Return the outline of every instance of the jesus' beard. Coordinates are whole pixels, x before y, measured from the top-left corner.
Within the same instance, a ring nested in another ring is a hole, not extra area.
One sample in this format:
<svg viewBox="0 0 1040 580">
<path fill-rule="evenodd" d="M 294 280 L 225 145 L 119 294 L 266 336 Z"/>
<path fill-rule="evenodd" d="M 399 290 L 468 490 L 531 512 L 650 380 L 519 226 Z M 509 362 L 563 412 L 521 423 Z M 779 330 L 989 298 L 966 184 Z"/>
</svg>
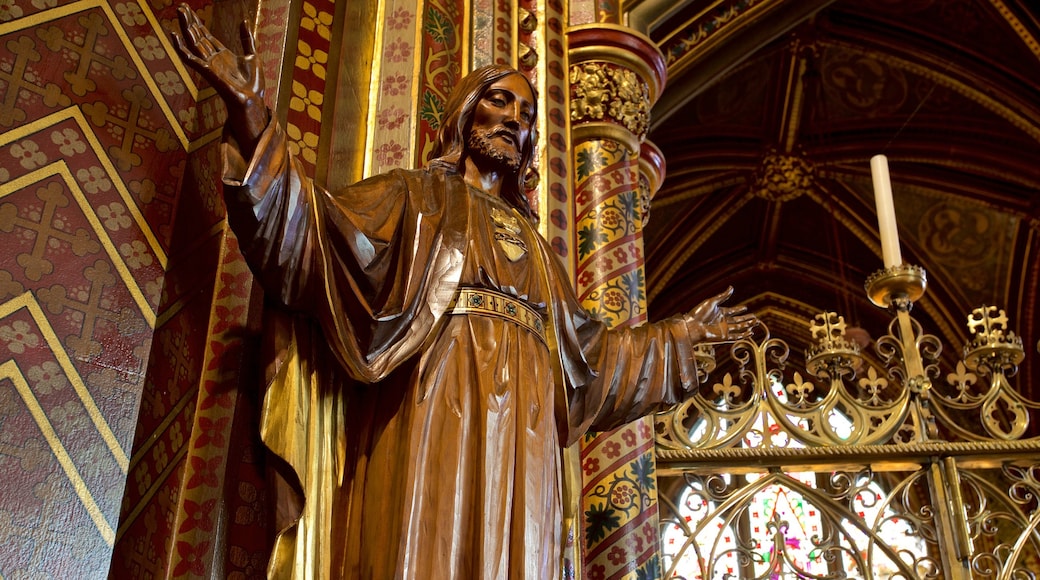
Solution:
<svg viewBox="0 0 1040 580">
<path fill-rule="evenodd" d="M 520 169 L 521 158 L 520 153 L 515 149 L 498 146 L 493 140 L 494 132 L 471 133 L 467 142 L 467 147 L 470 155 L 477 159 L 488 162 L 493 165 L 497 165 L 515 174 Z"/>
</svg>

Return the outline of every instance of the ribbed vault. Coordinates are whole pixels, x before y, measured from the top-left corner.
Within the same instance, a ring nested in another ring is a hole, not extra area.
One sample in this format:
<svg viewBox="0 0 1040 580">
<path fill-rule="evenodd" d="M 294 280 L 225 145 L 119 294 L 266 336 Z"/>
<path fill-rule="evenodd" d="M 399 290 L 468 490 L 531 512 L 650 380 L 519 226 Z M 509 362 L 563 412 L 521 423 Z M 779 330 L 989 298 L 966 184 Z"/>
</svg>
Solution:
<svg viewBox="0 0 1040 580">
<path fill-rule="evenodd" d="M 873 338 L 885 333 L 890 317 L 867 300 L 862 282 L 882 265 L 868 161 L 877 152 L 889 156 L 904 260 L 927 268 L 930 287 L 913 314 L 944 343 L 951 368 L 967 337 L 965 318 L 972 308 L 986 304 L 1006 309 L 1014 329 L 1026 340 L 1027 358 L 1018 385 L 1033 399 L 1040 395 L 1030 387 L 1040 376 L 1036 346 L 1040 333 L 1036 304 L 1040 280 L 1040 193 L 1040 8 L 1021 0 L 876 0 L 743 2 L 693 1 L 677 6 L 647 0 L 630 8 L 631 20 L 661 46 L 669 61 L 669 84 L 656 109 L 650 139 L 665 152 L 669 175 L 654 201 L 651 221 L 646 231 L 647 283 L 650 311 L 655 319 L 682 311 L 731 284 L 771 328 L 801 353 L 808 338 L 806 320 L 819 311 L 836 310 Z"/>
</svg>

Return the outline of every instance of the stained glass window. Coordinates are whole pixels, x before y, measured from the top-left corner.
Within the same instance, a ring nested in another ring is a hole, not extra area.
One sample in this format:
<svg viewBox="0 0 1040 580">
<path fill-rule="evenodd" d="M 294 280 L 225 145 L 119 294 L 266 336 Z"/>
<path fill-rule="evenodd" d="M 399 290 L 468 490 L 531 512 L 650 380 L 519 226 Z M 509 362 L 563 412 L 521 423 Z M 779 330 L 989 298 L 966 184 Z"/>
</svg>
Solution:
<svg viewBox="0 0 1040 580">
<path fill-rule="evenodd" d="M 665 570 L 674 570 L 673 577 L 687 580 L 740 580 L 753 578 L 780 580 L 824 577 L 865 578 L 864 571 L 871 570 L 874 578 L 888 578 L 899 571 L 891 558 L 906 550 L 909 554 L 923 554 L 925 543 L 890 503 L 881 478 L 869 473 L 857 479 L 848 476 L 813 472 L 719 474 L 685 479 L 674 504 L 679 519 L 666 522 L 662 535 Z M 759 414 L 755 427 L 743 438 L 743 446 L 801 447 L 797 441 L 787 439 L 781 428 L 767 413 Z M 851 431 L 851 421 L 836 412 L 829 418 L 838 433 Z M 871 539 L 866 531 L 874 530 L 873 543 L 882 542 L 892 549 L 887 553 L 875 549 L 868 555 Z M 837 518 L 833 507 L 820 507 L 838 503 L 854 518 Z M 821 509 L 832 509 L 832 517 L 824 518 Z M 696 426 L 691 438 L 696 439 L 703 425 Z M 779 397 L 785 396 L 782 388 L 773 385 Z"/>
</svg>

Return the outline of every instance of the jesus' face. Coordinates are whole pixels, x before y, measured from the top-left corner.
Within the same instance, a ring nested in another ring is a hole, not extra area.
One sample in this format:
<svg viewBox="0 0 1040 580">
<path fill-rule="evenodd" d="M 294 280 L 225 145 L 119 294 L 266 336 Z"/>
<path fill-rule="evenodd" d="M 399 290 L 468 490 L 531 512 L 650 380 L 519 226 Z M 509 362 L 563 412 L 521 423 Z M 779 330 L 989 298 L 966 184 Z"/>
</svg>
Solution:
<svg viewBox="0 0 1040 580">
<path fill-rule="evenodd" d="M 529 140 L 534 116 L 534 97 L 527 81 L 518 74 L 510 74 L 496 81 L 486 90 L 475 108 L 471 129 L 467 143 L 470 155 L 493 165 L 503 165 L 514 172 L 519 170 L 524 145 Z"/>
</svg>

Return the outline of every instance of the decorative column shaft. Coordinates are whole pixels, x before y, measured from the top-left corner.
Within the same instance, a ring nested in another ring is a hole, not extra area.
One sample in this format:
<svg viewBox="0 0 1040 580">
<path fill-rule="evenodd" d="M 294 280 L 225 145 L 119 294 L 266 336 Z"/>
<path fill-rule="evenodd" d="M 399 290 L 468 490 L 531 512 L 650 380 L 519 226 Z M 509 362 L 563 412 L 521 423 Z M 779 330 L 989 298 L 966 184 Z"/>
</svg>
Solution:
<svg viewBox="0 0 1040 580">
<path fill-rule="evenodd" d="M 619 25 L 597 24 L 568 30 L 570 65 L 571 131 L 574 201 L 577 294 L 585 307 L 612 327 L 635 326 L 647 321 L 642 230 L 651 193 L 663 177 L 663 158 L 653 145 L 642 146 L 648 129 L 650 108 L 663 87 L 666 71 L 663 57 L 650 40 Z M 661 574 L 659 558 L 657 495 L 651 421 L 642 419 L 610 432 L 587 436 L 581 443 L 582 500 L 580 530 L 584 544 L 582 576 L 589 578 L 659 578 Z"/>
</svg>

